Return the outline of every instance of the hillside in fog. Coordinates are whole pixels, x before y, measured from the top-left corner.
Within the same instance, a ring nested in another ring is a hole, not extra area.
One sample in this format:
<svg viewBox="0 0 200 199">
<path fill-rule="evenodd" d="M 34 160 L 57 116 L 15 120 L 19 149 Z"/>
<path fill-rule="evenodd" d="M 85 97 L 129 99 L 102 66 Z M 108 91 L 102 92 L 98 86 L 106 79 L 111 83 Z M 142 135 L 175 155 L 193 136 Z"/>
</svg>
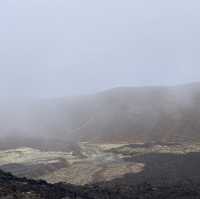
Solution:
<svg viewBox="0 0 200 199">
<path fill-rule="evenodd" d="M 13 105 L 8 107 L 4 106 L 0 120 L 0 126 L 2 134 L 11 135 L 33 136 L 40 137 L 72 140 L 111 141 L 160 141 L 181 140 L 194 140 L 200 138 L 199 130 L 200 126 L 200 83 L 195 83 L 173 87 L 138 87 L 116 88 L 92 95 L 79 97 L 69 97 L 51 100 L 36 101 L 29 103 L 24 103 L 19 106 Z"/>
</svg>

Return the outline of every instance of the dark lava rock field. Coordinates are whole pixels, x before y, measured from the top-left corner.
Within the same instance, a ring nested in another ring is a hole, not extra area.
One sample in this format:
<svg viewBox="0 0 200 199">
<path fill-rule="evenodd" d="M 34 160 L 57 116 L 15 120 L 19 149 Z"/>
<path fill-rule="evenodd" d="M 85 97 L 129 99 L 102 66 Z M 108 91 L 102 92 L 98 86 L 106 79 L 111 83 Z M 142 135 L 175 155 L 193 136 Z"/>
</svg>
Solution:
<svg viewBox="0 0 200 199">
<path fill-rule="evenodd" d="M 105 184 L 92 185 L 78 186 L 68 184 L 60 183 L 54 184 L 50 184 L 44 181 L 39 181 L 31 180 L 24 178 L 18 178 L 9 173 L 6 173 L 0 170 L 0 199 L 200 199 L 200 182 L 196 181 L 183 181 L 179 183 L 173 184 L 168 184 L 152 185 L 148 183 L 144 183 L 136 185 L 117 185 L 113 183 Z"/>
</svg>

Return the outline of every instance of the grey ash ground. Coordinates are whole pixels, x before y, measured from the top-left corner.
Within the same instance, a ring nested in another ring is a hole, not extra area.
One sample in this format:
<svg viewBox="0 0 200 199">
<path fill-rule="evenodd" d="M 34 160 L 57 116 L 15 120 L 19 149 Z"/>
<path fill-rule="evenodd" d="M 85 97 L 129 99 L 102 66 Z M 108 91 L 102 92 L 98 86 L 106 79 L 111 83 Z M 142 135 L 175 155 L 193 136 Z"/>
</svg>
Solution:
<svg viewBox="0 0 200 199">
<path fill-rule="evenodd" d="M 172 159 L 178 157 L 184 160 L 183 164 L 186 165 L 187 172 L 189 173 L 190 169 L 188 168 L 189 162 L 187 160 L 188 154 L 200 152 L 200 145 L 197 141 L 197 143 L 139 143 L 132 144 L 128 143 L 120 143 L 116 144 L 110 143 L 91 143 L 84 142 L 76 144 L 77 148 L 68 148 L 68 150 L 62 151 L 45 150 L 25 147 L 21 147 L 16 149 L 2 150 L 0 152 L 0 169 L 10 172 L 19 177 L 27 177 L 29 178 L 46 180 L 50 183 L 64 182 L 78 185 L 82 185 L 101 182 L 105 182 L 121 178 L 126 175 L 130 174 L 135 175 L 139 175 L 145 172 L 150 166 L 155 164 L 162 160 L 161 164 L 164 162 L 168 161 L 168 158 Z M 169 173 L 179 173 L 174 170 L 178 166 L 170 161 L 167 166 L 163 164 Z M 155 160 L 151 159 L 150 157 L 155 157 Z M 159 168 L 157 172 L 155 169 L 154 173 L 159 172 Z"/>
<path fill-rule="evenodd" d="M 116 144 L 110 143 L 79 143 L 75 153 L 72 149 L 63 151 L 56 151 L 28 148 L 22 148 L 5 150 L 1 150 L 0 156 L 1 169 L 5 170 L 0 172 L 0 199 L 76 199 L 152 199 L 191 199 L 200 198 L 200 150 L 198 142 L 194 143 L 166 143 L 156 142 L 154 143 L 134 143 L 136 144 L 120 143 Z M 4 171 L 11 172 L 17 175 L 16 177 Z M 27 180 L 31 178 L 36 180 Z"/>
</svg>

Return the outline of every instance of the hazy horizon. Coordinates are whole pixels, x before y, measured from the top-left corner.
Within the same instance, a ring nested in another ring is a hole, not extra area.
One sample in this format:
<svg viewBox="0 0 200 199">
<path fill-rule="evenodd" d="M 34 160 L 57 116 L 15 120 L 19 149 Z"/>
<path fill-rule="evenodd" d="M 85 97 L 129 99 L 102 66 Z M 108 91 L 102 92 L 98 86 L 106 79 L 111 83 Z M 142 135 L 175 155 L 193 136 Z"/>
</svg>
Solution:
<svg viewBox="0 0 200 199">
<path fill-rule="evenodd" d="M 22 0 L 18 1 L 0 1 L 0 98 L 50 98 L 68 96 L 86 95 L 116 87 L 137 86 L 157 86 L 183 84 L 193 82 L 200 81 L 200 61 L 199 57 L 200 45 L 199 33 L 200 29 L 200 4 L 197 0 L 191 1 L 182 0 L 162 2 L 155 0 L 150 2 L 146 0 L 138 1 L 104 1 L 96 2 L 87 0 L 83 2 L 79 0 L 71 1 Z"/>
</svg>

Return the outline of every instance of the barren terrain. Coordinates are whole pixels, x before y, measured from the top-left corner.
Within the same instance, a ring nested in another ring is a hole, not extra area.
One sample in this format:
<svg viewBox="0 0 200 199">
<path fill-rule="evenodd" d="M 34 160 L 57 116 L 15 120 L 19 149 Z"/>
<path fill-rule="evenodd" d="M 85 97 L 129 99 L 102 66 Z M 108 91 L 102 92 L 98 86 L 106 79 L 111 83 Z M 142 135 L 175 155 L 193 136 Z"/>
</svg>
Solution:
<svg viewBox="0 0 200 199">
<path fill-rule="evenodd" d="M 73 151 L 65 152 L 67 151 L 44 151 L 37 149 L 24 147 L 16 149 L 2 150 L 0 152 L 0 168 L 6 171 L 8 171 L 20 177 L 26 177 L 46 180 L 51 183 L 63 182 L 80 185 L 113 180 L 120 178 L 128 174 L 135 174 L 143 172 L 146 168 L 146 163 L 137 158 L 149 154 L 188 154 L 194 152 L 200 152 L 200 145 L 197 143 L 139 143 L 129 144 L 131 143 L 119 143 L 115 144 L 111 143 L 100 143 L 102 144 L 82 142 L 78 144 L 78 148 Z"/>
</svg>

